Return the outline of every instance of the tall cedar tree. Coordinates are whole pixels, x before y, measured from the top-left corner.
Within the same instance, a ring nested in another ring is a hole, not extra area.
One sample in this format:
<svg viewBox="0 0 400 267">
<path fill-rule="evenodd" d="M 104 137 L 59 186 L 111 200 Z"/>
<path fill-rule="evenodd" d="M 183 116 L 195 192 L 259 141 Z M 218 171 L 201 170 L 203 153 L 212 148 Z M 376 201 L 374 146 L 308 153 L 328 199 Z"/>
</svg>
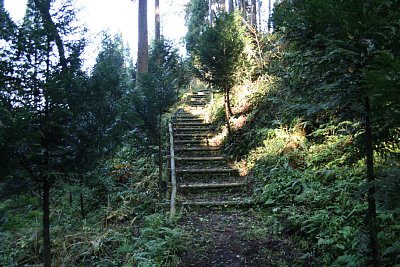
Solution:
<svg viewBox="0 0 400 267">
<path fill-rule="evenodd" d="M 138 49 L 137 70 L 137 74 L 136 81 L 138 86 L 140 82 L 141 76 L 147 74 L 149 61 L 148 56 L 148 36 L 147 13 L 147 0 L 139 0 L 138 17 Z"/>
<path fill-rule="evenodd" d="M 197 74 L 204 80 L 213 85 L 218 89 L 224 91 L 225 105 L 225 117 L 227 126 L 229 133 L 231 132 L 230 121 L 231 111 L 230 96 L 230 92 L 235 82 L 235 75 L 242 60 L 245 44 L 245 30 L 239 15 L 235 13 L 233 14 L 223 13 L 216 18 L 214 27 L 208 27 L 202 34 L 199 39 L 195 53 L 195 65 L 197 69 Z"/>
</svg>

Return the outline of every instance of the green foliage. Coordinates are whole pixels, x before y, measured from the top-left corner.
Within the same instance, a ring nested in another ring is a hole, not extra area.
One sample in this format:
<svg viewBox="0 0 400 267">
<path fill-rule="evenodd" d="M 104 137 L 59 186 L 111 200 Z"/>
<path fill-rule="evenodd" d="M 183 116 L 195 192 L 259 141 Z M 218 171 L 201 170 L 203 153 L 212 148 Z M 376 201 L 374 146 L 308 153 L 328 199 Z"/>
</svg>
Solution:
<svg viewBox="0 0 400 267">
<path fill-rule="evenodd" d="M 168 220 L 168 215 L 162 213 L 157 206 L 158 192 L 158 170 L 155 160 L 150 156 L 144 156 L 143 148 L 137 148 L 137 141 L 126 143 L 124 148 L 103 166 L 86 177 L 87 181 L 82 185 L 70 184 L 60 181 L 53 186 L 51 204 L 52 202 L 52 232 L 53 264 L 60 266 L 138 266 L 175 266 L 179 261 L 179 256 L 183 249 L 184 234 L 177 224 Z M 0 206 L 0 230 L 1 234 L 0 265 L 5 266 L 11 266 L 40 263 L 40 254 L 43 249 L 43 244 L 41 240 L 41 219 L 40 202 L 37 197 L 27 193 L 19 195 L 2 202 Z M 83 197 L 86 216 L 83 220 L 80 215 L 80 193 Z"/>
<path fill-rule="evenodd" d="M 187 36 L 185 36 L 186 46 L 187 51 L 191 56 L 194 51 L 197 43 L 198 43 L 199 37 L 205 30 L 208 25 L 208 19 L 207 21 L 208 13 L 208 0 L 192 0 L 187 4 L 185 12 L 186 12 L 185 17 L 186 24 L 188 28 Z"/>
<path fill-rule="evenodd" d="M 182 79 L 181 75 L 185 72 L 185 66 L 181 63 L 177 52 L 168 41 L 163 39 L 159 42 L 154 42 L 150 50 L 149 61 L 149 69 L 148 74 L 141 77 L 140 86 L 133 91 L 134 105 L 135 110 L 144 123 L 144 127 L 153 144 L 158 135 L 160 119 L 161 114 L 167 111 L 170 106 L 177 100 L 177 92 L 179 88 L 176 86 L 182 86 Z"/>
<path fill-rule="evenodd" d="M 399 32 L 391 26 L 398 24 L 399 1 L 339 1 L 317 0 L 313 1 L 282 1 L 277 4 L 274 16 L 275 33 L 266 38 L 265 48 L 270 50 L 263 55 L 266 73 L 255 83 L 236 88 L 233 103 L 240 103 L 240 96 L 250 91 L 247 101 L 249 108 L 244 109 L 238 104 L 234 105 L 235 116 L 245 116 L 247 122 L 231 136 L 225 146 L 226 151 L 243 162 L 254 180 L 254 199 L 272 218 L 271 226 L 277 232 L 287 233 L 305 241 L 304 246 L 307 252 L 302 258 L 312 258 L 322 266 L 363 266 L 369 264 L 368 251 L 369 240 L 365 225 L 367 212 L 366 195 L 371 185 L 365 182 L 365 165 L 364 98 L 369 95 L 372 105 L 372 119 L 375 155 L 374 159 L 377 179 L 373 185 L 377 188 L 378 218 L 380 229 L 378 236 L 383 253 L 382 262 L 385 266 L 398 263 L 397 239 L 399 234 L 398 223 L 398 178 L 399 125 L 398 118 L 399 103 L 396 94 L 399 88 L 398 45 Z M 216 116 L 223 104 L 213 108 Z"/>
<path fill-rule="evenodd" d="M 207 27 L 200 37 L 195 47 L 195 66 L 197 69 L 199 76 L 205 81 L 213 85 L 218 89 L 228 90 L 233 87 L 235 80 L 235 75 L 243 59 L 245 43 L 245 29 L 238 14 L 230 14 L 224 13 L 215 19 L 215 25 L 212 27 Z"/>
<path fill-rule="evenodd" d="M 183 239 L 184 233 L 172 223 L 167 220 L 164 215 L 154 214 L 144 218 L 144 223 L 139 235 L 137 244 L 138 248 L 138 252 L 133 255 L 138 266 L 177 266 L 180 261 L 179 255 L 185 249 Z"/>
</svg>

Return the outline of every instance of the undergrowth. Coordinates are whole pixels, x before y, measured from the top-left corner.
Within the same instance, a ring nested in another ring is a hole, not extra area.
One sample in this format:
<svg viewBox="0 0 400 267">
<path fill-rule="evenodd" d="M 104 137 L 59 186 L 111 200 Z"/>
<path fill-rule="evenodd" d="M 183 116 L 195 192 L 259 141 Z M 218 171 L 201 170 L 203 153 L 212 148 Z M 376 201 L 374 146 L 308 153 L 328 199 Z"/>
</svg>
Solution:
<svg viewBox="0 0 400 267">
<path fill-rule="evenodd" d="M 133 147 L 126 146 L 111 160 L 103 164 L 102 168 L 84 177 L 81 182 L 64 180 L 56 182 L 52 189 L 51 196 L 51 222 L 52 256 L 54 266 L 176 266 L 179 262 L 181 252 L 186 248 L 182 245 L 186 234 L 175 222 L 169 218 L 158 204 L 158 167 L 155 154 L 146 154 Z M 14 195 L 1 202 L 0 207 L 0 266 L 21 266 L 27 264 L 40 264 L 43 247 L 41 227 L 41 202 L 37 188 L 32 191 Z M 83 215 L 81 209 L 81 195 L 83 203 Z"/>
<path fill-rule="evenodd" d="M 272 79 L 258 80 L 249 89 L 249 83 L 245 86 L 237 86 L 232 96 L 235 113 L 231 123 L 235 124 L 235 119 L 243 117 L 245 122 L 237 127 L 233 135 L 225 140 L 225 150 L 231 157 L 236 158 L 241 168 L 246 168 L 254 183 L 253 200 L 263 213 L 268 214 L 269 225 L 276 234 L 285 234 L 299 240 L 302 245 L 304 263 L 311 261 L 322 266 L 368 266 L 368 247 L 369 239 L 365 227 L 367 212 L 366 194 L 368 189 L 365 179 L 365 163 L 363 158 L 358 156 L 357 140 L 363 131 L 358 121 L 339 121 L 334 116 L 321 119 L 317 121 L 299 115 L 282 92 L 277 90 L 276 80 Z M 375 159 L 379 180 L 377 181 L 378 215 L 380 230 L 378 236 L 382 251 L 382 264 L 389 265 L 400 262 L 400 252 L 399 247 L 400 227 L 399 223 L 400 209 L 395 203 L 399 179 L 394 177 L 398 174 L 399 164 L 395 157 L 398 151 L 390 156 L 375 153 Z M 218 116 L 222 108 L 221 104 L 209 108 L 214 111 L 215 125 L 222 125 L 223 117 Z"/>
</svg>

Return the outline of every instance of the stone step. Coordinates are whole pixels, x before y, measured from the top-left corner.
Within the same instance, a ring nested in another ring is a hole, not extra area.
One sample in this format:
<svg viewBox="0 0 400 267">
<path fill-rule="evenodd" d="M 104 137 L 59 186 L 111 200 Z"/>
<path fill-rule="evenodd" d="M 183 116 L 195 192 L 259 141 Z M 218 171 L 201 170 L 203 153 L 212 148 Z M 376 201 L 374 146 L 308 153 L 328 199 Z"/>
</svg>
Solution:
<svg viewBox="0 0 400 267">
<path fill-rule="evenodd" d="M 200 146 L 198 147 L 176 147 L 175 150 L 179 152 L 183 151 L 186 152 L 191 152 L 208 151 L 218 151 L 222 148 L 219 146 L 210 146 L 206 147 Z"/>
<path fill-rule="evenodd" d="M 175 120 L 175 122 L 184 123 L 200 123 L 204 122 L 204 118 L 191 118 L 177 117 Z"/>
<path fill-rule="evenodd" d="M 225 174 L 232 175 L 237 174 L 237 170 L 232 169 L 228 168 L 211 168 L 195 169 L 193 168 L 189 169 L 185 169 L 181 168 L 183 169 L 176 169 L 176 172 L 179 174 L 193 174 L 191 175 L 198 174 L 206 174 L 210 175 L 217 174 Z"/>
<path fill-rule="evenodd" d="M 246 186 L 246 183 L 242 182 L 235 182 L 231 183 L 225 182 L 227 183 L 193 183 L 187 184 L 189 183 L 184 184 L 180 184 L 179 187 L 181 189 L 189 189 L 198 190 L 217 189 L 224 189 L 241 188 Z"/>
<path fill-rule="evenodd" d="M 176 122 L 172 124 L 174 125 L 172 126 L 177 127 L 205 127 L 210 126 L 210 123 L 206 123 L 190 122 Z"/>
<path fill-rule="evenodd" d="M 208 138 L 213 136 L 212 134 L 206 133 L 177 133 L 173 135 L 175 136 L 173 137 L 178 138 L 191 138 L 195 139 L 202 138 Z"/>
<path fill-rule="evenodd" d="M 184 127 L 178 128 L 180 127 L 176 128 L 175 127 L 174 131 L 179 132 L 190 132 L 194 133 L 199 132 L 208 132 L 211 131 L 207 128 L 199 127 L 194 128 L 192 127 Z"/>
<path fill-rule="evenodd" d="M 218 157 L 175 157 L 175 160 L 180 161 L 186 161 L 184 162 L 193 161 L 197 162 L 210 161 L 222 161 L 226 160 L 225 157 L 220 156 Z"/>
<path fill-rule="evenodd" d="M 209 146 L 207 145 L 212 145 L 215 143 L 210 142 L 206 139 L 190 139 L 188 140 L 176 140 L 173 142 L 177 145 L 204 145 Z"/>
</svg>

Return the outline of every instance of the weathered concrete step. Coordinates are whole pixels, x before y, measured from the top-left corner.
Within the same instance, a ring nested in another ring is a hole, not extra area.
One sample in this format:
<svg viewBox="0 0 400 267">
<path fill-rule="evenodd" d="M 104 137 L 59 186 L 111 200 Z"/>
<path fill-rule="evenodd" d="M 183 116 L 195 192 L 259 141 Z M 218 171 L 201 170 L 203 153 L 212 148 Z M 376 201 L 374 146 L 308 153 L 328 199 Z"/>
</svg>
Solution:
<svg viewBox="0 0 400 267">
<path fill-rule="evenodd" d="M 180 205 L 187 206 L 207 207 L 226 207 L 231 206 L 229 207 L 238 206 L 246 206 L 251 205 L 251 201 L 247 199 L 243 199 L 241 200 L 219 200 L 211 201 L 213 200 L 195 201 L 183 201 Z"/>
<path fill-rule="evenodd" d="M 221 157 L 175 157 L 175 160 L 180 161 L 193 161 L 197 162 L 210 161 L 222 161 L 226 160 L 225 157 L 219 156 Z"/>
<path fill-rule="evenodd" d="M 176 140 L 173 142 L 177 145 L 213 145 L 214 143 L 207 141 L 209 140 L 203 139 L 191 139 L 189 140 Z"/>
<path fill-rule="evenodd" d="M 206 123 L 190 122 L 177 122 L 173 123 L 173 126 L 176 127 L 198 127 L 202 126 L 207 127 L 205 126 L 210 126 L 210 123 Z"/>
<path fill-rule="evenodd" d="M 196 183 L 184 184 L 180 184 L 179 187 L 181 189 L 192 189 L 196 190 L 200 189 L 225 189 L 240 188 L 246 186 L 246 183 L 242 182 L 238 182 L 234 183 Z"/>
<path fill-rule="evenodd" d="M 194 128 L 192 127 L 179 127 L 181 128 L 177 127 L 179 128 L 174 128 L 174 131 L 179 132 L 209 132 L 210 130 L 209 128 L 199 127 Z"/>
<path fill-rule="evenodd" d="M 199 103 L 208 104 L 209 102 L 208 98 L 204 97 L 200 98 L 195 98 L 193 97 L 189 99 L 188 102 L 191 103 Z"/>
<path fill-rule="evenodd" d="M 202 123 L 204 122 L 204 118 L 191 118 L 177 117 L 175 120 L 175 122 L 180 123 Z"/>
<path fill-rule="evenodd" d="M 193 94 L 188 96 L 191 96 L 189 97 L 201 98 L 205 98 L 209 96 L 208 94 Z"/>
<path fill-rule="evenodd" d="M 200 138 L 204 138 L 211 137 L 214 135 L 207 133 L 177 133 L 173 135 L 177 138 L 195 138 L 193 139 Z"/>
<path fill-rule="evenodd" d="M 219 146 L 208 146 L 206 147 L 200 146 L 198 147 L 176 147 L 175 150 L 179 152 L 188 152 L 211 151 L 218 151 L 222 148 Z"/>
<path fill-rule="evenodd" d="M 192 168 L 190 169 L 177 169 L 176 172 L 182 174 L 237 174 L 237 170 L 232 169 L 228 168 L 211 168 L 205 169 L 207 168 L 201 169 L 196 169 Z"/>
</svg>

